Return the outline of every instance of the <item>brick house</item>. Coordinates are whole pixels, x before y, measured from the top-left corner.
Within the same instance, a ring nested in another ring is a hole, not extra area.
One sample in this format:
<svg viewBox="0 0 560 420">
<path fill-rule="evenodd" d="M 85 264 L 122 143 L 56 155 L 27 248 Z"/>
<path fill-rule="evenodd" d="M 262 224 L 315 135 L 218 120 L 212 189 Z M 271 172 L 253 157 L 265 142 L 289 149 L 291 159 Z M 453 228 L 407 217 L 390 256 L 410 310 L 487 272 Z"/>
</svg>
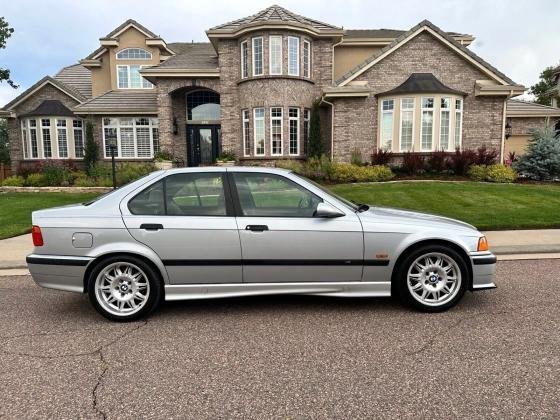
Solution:
<svg viewBox="0 0 560 420">
<path fill-rule="evenodd" d="M 348 30 L 298 15 L 278 6 L 272 6 L 254 15 L 211 28 L 206 31 L 209 43 L 168 42 L 134 20 L 128 20 L 101 39 L 99 48 L 78 63 L 64 68 L 53 77 L 46 76 L 2 108 L 0 116 L 8 119 L 13 171 L 45 159 L 81 159 L 83 154 L 85 120 L 92 121 L 102 160 L 108 158 L 108 143 L 117 142 L 117 159 L 128 161 L 151 160 L 155 151 L 167 150 L 186 165 L 211 164 L 221 151 L 234 152 L 242 164 L 273 164 L 276 159 L 305 158 L 312 103 L 319 99 L 323 142 L 327 153 L 335 160 L 348 161 L 355 150 L 366 159 L 378 148 L 390 149 L 396 154 L 408 151 L 424 153 L 436 150 L 454 151 L 456 147 L 469 148 L 485 145 L 505 154 L 509 99 L 526 90 L 468 49 L 474 38 L 470 35 L 443 31 L 426 20 L 407 31 L 381 29 Z M 548 115 L 533 114 L 527 119 L 531 122 L 555 116 L 547 109 Z"/>
</svg>

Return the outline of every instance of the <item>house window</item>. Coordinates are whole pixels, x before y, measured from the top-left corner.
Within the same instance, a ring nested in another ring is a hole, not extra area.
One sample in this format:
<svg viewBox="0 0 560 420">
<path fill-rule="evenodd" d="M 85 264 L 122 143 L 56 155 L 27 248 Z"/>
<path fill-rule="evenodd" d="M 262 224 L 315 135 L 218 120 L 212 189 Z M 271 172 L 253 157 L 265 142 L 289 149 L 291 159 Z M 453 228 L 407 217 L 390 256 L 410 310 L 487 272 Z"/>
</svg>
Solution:
<svg viewBox="0 0 560 420">
<path fill-rule="evenodd" d="M 249 42 L 245 41 L 241 43 L 241 77 L 243 78 L 247 78 L 249 74 L 248 73 L 248 43 Z"/>
<path fill-rule="evenodd" d="M 462 139 L 462 122 L 463 100 L 461 99 L 455 99 L 455 119 L 454 142 L 454 148 L 460 148 Z"/>
<path fill-rule="evenodd" d="M 57 130 L 57 134 L 58 156 L 60 158 L 68 158 L 68 140 L 67 136 L 66 119 L 56 120 Z"/>
<path fill-rule="evenodd" d="M 74 154 L 76 158 L 84 158 L 84 145 L 83 122 L 80 120 L 73 120 L 73 128 L 74 150 Z"/>
<path fill-rule="evenodd" d="M 155 151 L 159 150 L 159 138 L 158 121 L 156 118 L 142 117 L 135 118 L 131 117 L 119 118 L 109 118 L 107 117 L 103 119 L 103 138 L 104 142 L 105 158 L 109 158 L 111 155 L 109 145 L 112 141 L 116 141 L 117 146 L 116 157 L 121 158 L 152 158 Z"/>
<path fill-rule="evenodd" d="M 288 37 L 288 74 L 294 76 L 299 76 L 299 38 L 295 37 Z"/>
<path fill-rule="evenodd" d="M 141 76 L 139 72 L 143 66 L 139 65 L 117 65 L 117 80 L 119 89 L 149 89 L 153 88 L 153 84 L 148 81 Z"/>
<path fill-rule="evenodd" d="M 52 146 L 50 128 L 50 119 L 41 119 L 41 129 L 43 149 L 43 158 L 52 158 Z M 32 147 L 33 149 L 33 144 Z"/>
<path fill-rule="evenodd" d="M 442 97 L 440 105 L 440 150 L 449 150 L 451 145 L 450 142 L 450 129 L 451 117 L 450 113 L 451 103 L 451 97 Z"/>
<path fill-rule="evenodd" d="M 311 45 L 309 41 L 303 41 L 303 77 L 309 78 L 311 73 Z"/>
<path fill-rule="evenodd" d="M 128 48 L 120 51 L 116 54 L 117 59 L 128 60 L 152 60 L 152 55 L 150 52 L 140 48 Z"/>
<path fill-rule="evenodd" d="M 307 155 L 308 149 L 309 138 L 310 122 L 310 109 L 305 108 L 303 112 L 303 138 L 304 154 Z"/>
<path fill-rule="evenodd" d="M 289 108 L 289 155 L 299 155 L 299 108 Z"/>
<path fill-rule="evenodd" d="M 381 130 L 381 148 L 386 149 L 391 149 L 392 145 L 393 137 L 393 123 L 394 101 L 393 99 L 382 100 Z"/>
<path fill-rule="evenodd" d="M 243 110 L 242 113 L 242 122 L 243 136 L 244 152 L 244 156 L 250 156 L 251 152 L 250 137 L 250 131 L 249 110 Z"/>
<path fill-rule="evenodd" d="M 265 155 L 265 108 L 256 108 L 253 110 L 254 114 L 253 122 L 254 120 L 254 139 L 255 155 L 260 156 Z"/>
<path fill-rule="evenodd" d="M 400 123 L 400 151 L 409 151 L 413 149 L 413 138 L 414 116 L 414 98 L 401 98 Z"/>
<path fill-rule="evenodd" d="M 32 119 L 33 120 L 29 120 L 29 135 L 31 148 L 31 158 L 37 158 L 39 157 L 38 152 L 38 145 L 37 128 L 37 124 L 36 120 Z M 50 132 L 49 135 L 50 137 Z"/>
<path fill-rule="evenodd" d="M 208 90 L 198 90 L 198 91 L 187 93 L 186 99 L 187 109 L 187 121 L 217 121 L 221 118 L 220 95 L 215 92 Z"/>
<path fill-rule="evenodd" d="M 258 76 L 263 75 L 263 37 L 252 38 L 252 44 L 253 72 L 253 76 Z"/>
<path fill-rule="evenodd" d="M 269 64 L 270 65 L 269 72 L 272 75 L 282 75 L 282 36 L 270 36 L 269 41 L 269 53 L 270 57 Z"/>
<path fill-rule="evenodd" d="M 421 151 L 428 151 L 432 150 L 433 146 L 433 133 L 434 101 L 434 97 L 424 97 L 421 99 L 422 109 L 421 132 L 420 136 L 421 140 Z"/>
<path fill-rule="evenodd" d="M 282 108 L 278 107 L 274 107 L 270 109 L 271 127 L 271 155 L 282 155 L 283 132 L 282 115 Z"/>
<path fill-rule="evenodd" d="M 27 136 L 28 132 L 26 125 L 26 121 L 21 121 L 21 126 L 22 136 L 23 146 L 22 151 L 23 149 L 23 155 L 24 159 L 27 159 L 29 154 L 28 147 L 28 140 Z"/>
</svg>

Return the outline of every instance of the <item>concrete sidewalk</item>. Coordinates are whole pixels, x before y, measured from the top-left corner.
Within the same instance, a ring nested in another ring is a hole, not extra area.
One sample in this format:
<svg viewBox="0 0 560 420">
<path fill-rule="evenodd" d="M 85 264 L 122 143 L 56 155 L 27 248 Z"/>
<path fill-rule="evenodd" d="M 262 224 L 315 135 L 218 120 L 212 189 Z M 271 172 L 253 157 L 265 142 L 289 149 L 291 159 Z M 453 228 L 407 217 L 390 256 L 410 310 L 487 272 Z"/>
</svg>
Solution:
<svg viewBox="0 0 560 420">
<path fill-rule="evenodd" d="M 490 231 L 484 232 L 489 241 L 491 251 L 498 255 L 500 260 L 509 259 L 548 258 L 560 258 L 560 229 L 551 229 L 549 230 L 527 230 L 505 231 Z M 18 237 L 0 240 L 0 275 L 3 275 L 6 270 L 26 270 L 26 266 L 25 257 L 33 251 L 32 239 L 30 234 L 26 234 Z"/>
</svg>

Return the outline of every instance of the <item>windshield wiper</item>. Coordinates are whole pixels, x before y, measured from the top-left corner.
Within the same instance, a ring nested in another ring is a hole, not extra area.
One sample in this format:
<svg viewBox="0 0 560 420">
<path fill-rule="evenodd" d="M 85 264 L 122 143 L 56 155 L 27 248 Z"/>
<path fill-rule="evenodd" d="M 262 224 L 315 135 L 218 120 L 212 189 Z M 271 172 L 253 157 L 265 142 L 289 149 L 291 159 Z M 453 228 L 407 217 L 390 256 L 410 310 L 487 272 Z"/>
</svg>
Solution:
<svg viewBox="0 0 560 420">
<path fill-rule="evenodd" d="M 357 209 L 358 212 L 363 212 L 369 210 L 370 207 L 369 206 L 365 204 L 357 203 L 356 205 L 358 206 Z"/>
</svg>

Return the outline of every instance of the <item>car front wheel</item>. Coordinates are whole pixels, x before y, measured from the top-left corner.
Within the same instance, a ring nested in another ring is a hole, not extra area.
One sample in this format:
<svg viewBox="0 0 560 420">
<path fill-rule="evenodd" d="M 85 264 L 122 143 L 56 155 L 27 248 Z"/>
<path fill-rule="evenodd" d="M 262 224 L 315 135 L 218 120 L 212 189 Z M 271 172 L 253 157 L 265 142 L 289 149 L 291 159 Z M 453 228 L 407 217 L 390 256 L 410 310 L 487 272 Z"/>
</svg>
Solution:
<svg viewBox="0 0 560 420">
<path fill-rule="evenodd" d="M 452 249 L 444 246 L 428 246 L 419 249 L 409 254 L 404 260 L 400 267 L 396 278 L 399 295 L 404 302 L 420 310 L 431 312 L 442 311 L 455 306 L 465 293 L 468 283 L 468 270 L 462 257 Z"/>
<path fill-rule="evenodd" d="M 147 315 L 153 311 L 159 303 L 161 298 L 161 284 L 158 274 L 147 264 L 141 259 L 130 256 L 115 256 L 106 259 L 99 263 L 91 272 L 88 283 L 88 292 L 90 300 L 97 311 L 108 319 L 118 321 L 130 321 L 138 319 Z"/>
</svg>

